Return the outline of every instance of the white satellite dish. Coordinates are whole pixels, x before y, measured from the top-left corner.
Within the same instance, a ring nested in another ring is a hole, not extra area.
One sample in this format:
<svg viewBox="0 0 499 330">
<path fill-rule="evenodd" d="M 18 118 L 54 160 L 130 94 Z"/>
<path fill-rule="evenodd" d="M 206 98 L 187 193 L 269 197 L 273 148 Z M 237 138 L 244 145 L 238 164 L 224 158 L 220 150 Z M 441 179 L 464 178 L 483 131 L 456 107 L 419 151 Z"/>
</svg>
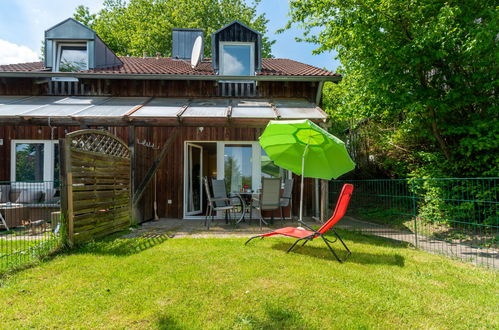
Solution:
<svg viewBox="0 0 499 330">
<path fill-rule="evenodd" d="M 202 37 L 200 36 L 198 36 L 195 41 L 192 49 L 191 58 L 191 67 L 194 68 L 198 65 L 201 59 L 202 53 Z"/>
</svg>

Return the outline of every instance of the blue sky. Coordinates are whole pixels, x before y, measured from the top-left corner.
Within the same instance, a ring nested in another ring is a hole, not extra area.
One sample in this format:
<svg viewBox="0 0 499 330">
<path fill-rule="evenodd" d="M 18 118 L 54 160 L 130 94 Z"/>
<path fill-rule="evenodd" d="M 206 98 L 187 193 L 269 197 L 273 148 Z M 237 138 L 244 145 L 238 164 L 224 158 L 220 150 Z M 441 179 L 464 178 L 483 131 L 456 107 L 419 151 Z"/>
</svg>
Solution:
<svg viewBox="0 0 499 330">
<path fill-rule="evenodd" d="M 92 13 L 98 11 L 102 6 L 103 0 L 0 0 L 0 64 L 34 61 L 38 60 L 41 42 L 45 30 L 65 19 L 71 17 L 77 5 L 82 4 L 89 7 Z M 283 27 L 287 21 L 288 5 L 288 0 L 263 0 L 259 6 L 259 13 L 265 13 L 269 21 L 269 38 L 276 40 L 272 50 L 275 57 L 292 59 L 319 67 L 324 67 L 333 71 L 338 67 L 339 63 L 332 52 L 318 55 L 311 55 L 315 45 L 296 42 L 294 38 L 301 35 L 302 31 L 295 27 L 290 30 L 278 35 L 274 34 L 276 30 Z"/>
</svg>

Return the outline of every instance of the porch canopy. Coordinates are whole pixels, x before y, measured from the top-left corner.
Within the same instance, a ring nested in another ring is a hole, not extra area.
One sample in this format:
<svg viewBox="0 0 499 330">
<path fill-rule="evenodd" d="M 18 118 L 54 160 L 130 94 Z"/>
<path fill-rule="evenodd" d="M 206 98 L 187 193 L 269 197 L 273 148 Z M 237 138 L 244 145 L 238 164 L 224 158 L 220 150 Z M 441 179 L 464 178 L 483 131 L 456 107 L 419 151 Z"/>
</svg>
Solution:
<svg viewBox="0 0 499 330">
<path fill-rule="evenodd" d="M 103 125 L 122 126 L 126 125 L 147 126 L 175 126 L 179 125 L 194 126 L 218 126 L 235 125 L 258 126 L 265 125 L 269 120 L 282 119 L 309 119 L 317 122 L 324 121 L 327 117 L 326 113 L 313 103 L 303 99 L 238 99 L 218 98 L 194 99 L 151 97 L 113 97 L 91 96 L 86 97 L 28 96 L 0 96 L 0 123 L 25 124 L 80 125 Z"/>
</svg>

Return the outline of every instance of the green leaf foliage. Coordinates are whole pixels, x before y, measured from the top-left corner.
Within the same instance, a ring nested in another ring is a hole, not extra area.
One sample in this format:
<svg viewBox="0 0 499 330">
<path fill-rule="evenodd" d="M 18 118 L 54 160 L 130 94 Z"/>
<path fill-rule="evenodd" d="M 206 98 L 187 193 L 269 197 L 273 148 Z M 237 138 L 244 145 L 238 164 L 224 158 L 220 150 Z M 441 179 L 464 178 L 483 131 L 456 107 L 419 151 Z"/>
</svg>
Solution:
<svg viewBox="0 0 499 330">
<path fill-rule="evenodd" d="M 497 2 L 489 0 L 449 1 L 435 0 L 400 1 L 396 0 L 296 0 L 290 2 L 290 21 L 287 28 L 294 24 L 304 28 L 304 40 L 318 45 L 316 52 L 335 50 L 342 64 L 343 81 L 339 84 L 325 87 L 324 107 L 335 118 L 348 126 L 362 148 L 357 154 L 373 162 L 388 175 L 406 176 L 410 174 L 417 175 L 469 177 L 474 176 L 499 176 L 499 131 L 497 94 L 499 25 Z"/>
<path fill-rule="evenodd" d="M 172 44 L 172 28 L 192 28 L 203 29 L 205 34 L 205 57 L 211 57 L 211 34 L 218 29 L 233 21 L 238 20 L 263 34 L 262 40 L 263 46 L 262 52 L 265 57 L 271 57 L 271 47 L 274 42 L 265 37 L 268 21 L 264 14 L 257 15 L 256 10 L 259 1 L 255 1 L 249 4 L 242 0 L 179 0 L 175 1 L 165 0 L 105 0 L 104 8 L 95 14 L 91 14 L 85 6 L 78 6 L 73 17 L 96 31 L 106 44 L 119 56 L 143 56 L 144 52 L 150 56 L 154 56 L 158 51 L 163 56 L 171 56 Z"/>
</svg>

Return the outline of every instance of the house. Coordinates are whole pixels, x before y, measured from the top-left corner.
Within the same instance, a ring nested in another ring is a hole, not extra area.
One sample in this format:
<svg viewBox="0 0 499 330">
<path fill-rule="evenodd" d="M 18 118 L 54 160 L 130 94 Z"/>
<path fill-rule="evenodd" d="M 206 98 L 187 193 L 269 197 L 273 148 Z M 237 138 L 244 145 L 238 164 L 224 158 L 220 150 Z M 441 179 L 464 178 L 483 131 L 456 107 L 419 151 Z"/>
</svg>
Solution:
<svg viewBox="0 0 499 330">
<path fill-rule="evenodd" d="M 265 155 L 257 140 L 269 120 L 308 118 L 321 124 L 328 117 L 319 106 L 323 83 L 327 81 L 338 82 L 342 77 L 328 71 L 288 59 L 262 58 L 260 33 L 237 21 L 220 28 L 212 36 L 212 58 L 192 59 L 193 47 L 204 46 L 202 29 L 173 29 L 173 57 L 117 57 L 93 30 L 70 18 L 45 31 L 44 62 L 0 65 L 0 181 L 53 181 L 58 179 L 58 140 L 70 132 L 84 128 L 99 128 L 113 133 L 126 142 L 132 150 L 133 185 L 138 186 L 152 165 L 166 141 L 175 132 L 176 136 L 139 203 L 139 222 L 153 218 L 155 200 L 158 216 L 172 218 L 196 218 L 202 216 L 206 204 L 200 176 L 226 178 L 229 189 L 236 191 L 243 189 L 258 190 L 263 176 L 288 177 L 290 173 L 265 161 Z M 318 183 L 307 179 L 305 209 L 309 215 L 317 209 Z M 31 150 L 29 161 L 34 172 L 21 171 L 20 158 L 27 149 Z M 298 197 L 298 179 L 294 191 Z"/>
</svg>

